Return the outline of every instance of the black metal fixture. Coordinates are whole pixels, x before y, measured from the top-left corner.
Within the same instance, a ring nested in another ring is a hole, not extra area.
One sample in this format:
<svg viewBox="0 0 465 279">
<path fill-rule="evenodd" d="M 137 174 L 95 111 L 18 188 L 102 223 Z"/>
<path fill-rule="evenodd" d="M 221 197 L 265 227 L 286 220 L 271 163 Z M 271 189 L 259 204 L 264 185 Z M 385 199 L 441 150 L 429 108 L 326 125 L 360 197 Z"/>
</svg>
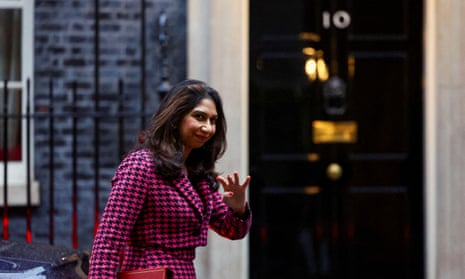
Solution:
<svg viewBox="0 0 465 279">
<path fill-rule="evenodd" d="M 160 69 L 161 81 L 158 87 L 157 86 L 157 91 L 161 99 L 163 99 L 172 86 L 169 80 L 169 66 L 167 61 L 168 41 L 167 23 L 168 19 L 166 14 L 163 10 L 158 17 L 158 40 L 160 44 L 160 65 L 161 65 Z"/>
</svg>

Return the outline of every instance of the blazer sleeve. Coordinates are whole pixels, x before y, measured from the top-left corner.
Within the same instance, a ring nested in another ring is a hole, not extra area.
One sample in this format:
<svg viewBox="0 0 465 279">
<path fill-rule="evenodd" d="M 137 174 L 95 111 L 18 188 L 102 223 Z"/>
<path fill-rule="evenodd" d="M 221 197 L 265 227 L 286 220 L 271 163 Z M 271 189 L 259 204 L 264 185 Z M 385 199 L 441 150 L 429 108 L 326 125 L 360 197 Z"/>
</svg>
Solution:
<svg viewBox="0 0 465 279">
<path fill-rule="evenodd" d="M 148 187 L 147 175 L 150 171 L 147 161 L 133 154 L 125 158 L 118 168 L 112 180 L 112 187 L 94 240 L 90 262 L 88 279 L 116 278 L 116 273 L 119 266 L 122 247 L 126 244 L 130 236 L 131 231 L 143 206 Z"/>
<path fill-rule="evenodd" d="M 250 207 L 248 203 L 246 212 L 243 216 L 239 216 L 235 215 L 233 211 L 221 200 L 221 194 L 218 192 L 213 192 L 213 210 L 209 225 L 211 229 L 220 235 L 226 238 L 233 240 L 241 239 L 245 237 L 249 231 L 252 223 L 252 215 Z"/>
</svg>

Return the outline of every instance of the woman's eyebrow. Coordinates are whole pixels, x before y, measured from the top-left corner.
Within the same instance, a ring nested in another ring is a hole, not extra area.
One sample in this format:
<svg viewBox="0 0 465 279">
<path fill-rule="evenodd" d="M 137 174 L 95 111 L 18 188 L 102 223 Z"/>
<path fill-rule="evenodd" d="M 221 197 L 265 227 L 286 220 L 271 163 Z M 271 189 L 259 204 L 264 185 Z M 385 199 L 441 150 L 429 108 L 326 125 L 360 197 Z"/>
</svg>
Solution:
<svg viewBox="0 0 465 279">
<path fill-rule="evenodd" d="M 191 112 L 194 113 L 198 113 L 207 114 L 209 113 L 201 109 L 195 109 Z M 211 117 L 218 117 L 218 114 L 212 114 Z"/>
</svg>

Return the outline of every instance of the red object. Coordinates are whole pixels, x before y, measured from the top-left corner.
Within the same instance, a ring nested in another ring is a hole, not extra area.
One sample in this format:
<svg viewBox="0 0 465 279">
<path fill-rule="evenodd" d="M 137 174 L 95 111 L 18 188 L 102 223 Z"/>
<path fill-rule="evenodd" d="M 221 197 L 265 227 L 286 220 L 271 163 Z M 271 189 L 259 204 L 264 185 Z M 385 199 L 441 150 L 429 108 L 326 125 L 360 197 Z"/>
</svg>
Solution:
<svg viewBox="0 0 465 279">
<path fill-rule="evenodd" d="M 166 268 L 150 268 L 148 269 L 144 269 L 132 271 L 125 271 L 119 272 L 117 278 L 120 279 L 167 279 L 172 278 L 172 271 Z"/>
<path fill-rule="evenodd" d="M 9 221 L 8 217 L 4 216 L 3 221 L 3 238 L 4 240 L 8 240 L 9 238 Z"/>
<path fill-rule="evenodd" d="M 78 218 L 77 213 L 75 210 L 72 215 L 72 224 L 73 222 L 72 231 L 72 236 L 73 248 L 75 248 L 75 250 L 78 246 L 78 237 L 77 226 Z"/>
<path fill-rule="evenodd" d="M 97 233 L 97 231 L 98 229 L 100 216 L 98 211 L 95 212 L 94 225 L 94 238 Z"/>
<path fill-rule="evenodd" d="M 21 147 L 22 146 L 18 145 L 8 149 L 8 160 L 11 161 L 16 161 L 21 160 Z M 0 148 L 0 158 L 3 158 L 4 154 L 4 149 L 2 148 Z"/>
<path fill-rule="evenodd" d="M 31 243 L 32 241 L 32 237 L 31 220 L 31 211 L 29 207 L 27 210 L 27 218 L 26 235 L 26 241 L 27 243 Z"/>
</svg>

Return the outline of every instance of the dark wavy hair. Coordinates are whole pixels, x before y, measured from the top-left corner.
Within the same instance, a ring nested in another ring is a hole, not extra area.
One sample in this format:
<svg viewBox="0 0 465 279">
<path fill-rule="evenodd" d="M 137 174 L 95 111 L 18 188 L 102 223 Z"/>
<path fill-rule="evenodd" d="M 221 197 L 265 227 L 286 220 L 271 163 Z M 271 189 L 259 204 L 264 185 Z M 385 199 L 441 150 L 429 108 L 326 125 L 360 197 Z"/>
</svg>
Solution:
<svg viewBox="0 0 465 279">
<path fill-rule="evenodd" d="M 209 86 L 204 82 L 197 80 L 185 80 L 172 87 L 163 100 L 158 110 L 152 117 L 151 123 L 148 129 L 144 131 L 142 138 L 142 146 L 148 148 L 152 151 L 155 160 L 157 172 L 165 178 L 172 179 L 178 177 L 183 167 L 186 167 L 191 181 L 194 185 L 199 181 L 203 179 L 210 180 L 213 187 L 218 188 L 215 177 L 219 174 L 215 171 L 215 162 L 224 154 L 226 147 L 226 122 L 221 99 L 217 91 Z M 216 123 L 216 131 L 212 138 L 201 147 L 192 150 L 184 163 L 182 161 L 183 145 L 180 140 L 179 127 L 184 117 L 189 113 L 205 98 L 211 99 L 215 104 L 218 116 Z"/>
</svg>

